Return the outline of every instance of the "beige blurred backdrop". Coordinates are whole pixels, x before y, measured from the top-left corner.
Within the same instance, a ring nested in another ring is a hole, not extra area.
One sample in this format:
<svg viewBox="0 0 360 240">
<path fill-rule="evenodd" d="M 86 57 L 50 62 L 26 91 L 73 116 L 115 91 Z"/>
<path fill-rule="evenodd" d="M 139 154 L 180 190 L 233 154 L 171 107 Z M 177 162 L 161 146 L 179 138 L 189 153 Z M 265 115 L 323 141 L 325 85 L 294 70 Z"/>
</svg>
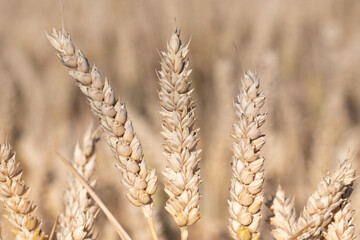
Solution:
<svg viewBox="0 0 360 240">
<path fill-rule="evenodd" d="M 258 70 L 267 100 L 264 110 L 268 113 L 264 129 L 267 139 L 264 149 L 266 176 L 264 191 L 266 199 L 270 199 L 279 183 L 290 197 L 294 195 L 298 214 L 322 177 L 346 158 L 353 158 L 355 166 L 359 168 L 360 124 L 360 2 L 355 0 L 343 1 L 291 1 L 177 0 L 132 1 L 128 0 L 66 0 L 62 1 L 38 0 L 0 0 L 0 143 L 9 142 L 13 147 L 24 171 L 24 178 L 32 190 L 30 196 L 39 206 L 38 213 L 44 221 L 43 228 L 49 233 L 57 214 L 63 210 L 62 200 L 68 172 L 57 157 L 56 151 L 71 159 L 75 144 L 91 122 L 97 123 L 80 91 L 56 57 L 44 33 L 54 27 L 61 28 L 62 20 L 77 47 L 81 48 L 91 64 L 95 62 L 103 76 L 109 77 L 118 96 L 126 103 L 137 133 L 142 143 L 148 167 L 156 168 L 161 182 L 155 198 L 156 225 L 162 239 L 180 239 L 178 229 L 164 208 L 166 198 L 163 188 L 163 177 L 161 173 L 165 166 L 165 159 L 162 154 L 161 119 L 157 93 L 158 85 L 155 70 L 160 68 L 158 50 L 163 50 L 176 26 L 181 28 L 183 42 L 191 40 L 190 51 L 194 97 L 197 102 L 197 125 L 200 129 L 200 146 L 203 150 L 201 172 L 204 181 L 201 186 L 202 198 L 201 207 L 202 219 L 190 229 L 190 239 L 229 239 L 227 228 L 227 201 L 229 197 L 231 149 L 231 126 L 234 121 L 233 104 L 244 69 Z M 151 239 L 140 209 L 132 206 L 126 199 L 112 155 L 102 139 L 97 154 L 96 175 L 98 179 L 97 192 L 134 239 Z M 97 224 L 100 239 L 113 240 L 118 239 L 115 232 L 101 212 Z M 360 223 L 360 190 L 357 182 L 352 198 L 356 210 L 355 221 Z M 262 225 L 263 239 L 270 239 L 269 224 L 265 221 L 270 212 L 263 206 L 264 221 Z M 9 224 L 1 217 L 4 239 L 13 239 Z"/>
</svg>

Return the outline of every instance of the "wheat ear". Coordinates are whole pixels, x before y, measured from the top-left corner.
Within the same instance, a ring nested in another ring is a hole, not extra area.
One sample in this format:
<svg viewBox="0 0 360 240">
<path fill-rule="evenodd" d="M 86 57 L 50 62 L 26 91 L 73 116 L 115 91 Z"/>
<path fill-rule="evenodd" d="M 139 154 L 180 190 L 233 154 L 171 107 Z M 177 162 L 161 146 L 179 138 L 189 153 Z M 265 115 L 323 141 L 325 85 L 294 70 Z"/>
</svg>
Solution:
<svg viewBox="0 0 360 240">
<path fill-rule="evenodd" d="M 103 202 L 87 182 L 75 169 L 70 162 L 67 161 L 61 154 L 57 153 L 57 154 L 60 158 L 64 164 L 76 178 L 83 186 L 87 191 L 88 193 L 94 200 L 95 201 L 106 216 L 111 224 L 112 224 L 114 228 L 117 232 L 119 236 L 122 240 L 131 240 L 131 238 L 128 234 L 123 228 Z"/>
<path fill-rule="evenodd" d="M 284 190 L 279 185 L 276 193 L 273 200 L 272 199 L 270 208 L 274 215 L 270 219 L 270 223 L 272 227 L 271 233 L 276 240 L 285 240 L 289 239 L 292 235 L 296 233 L 295 225 L 296 223 L 296 216 L 295 212 L 294 199 L 286 198 Z"/>
<path fill-rule="evenodd" d="M 334 212 L 336 211 L 349 195 L 352 189 L 352 185 L 355 178 L 356 171 L 351 167 L 351 160 L 345 160 L 335 172 L 326 174 L 328 175 L 322 179 L 318 186 L 316 191 L 310 196 L 297 222 L 297 230 L 307 229 L 296 239 L 306 239 L 310 237 L 313 239 L 320 239 L 324 228 L 326 228 L 333 218 Z"/>
<path fill-rule="evenodd" d="M 235 113 L 238 119 L 238 123 L 233 125 L 234 132 L 232 135 L 235 141 L 233 145 L 232 176 L 230 190 L 229 211 L 230 215 L 228 228 L 233 239 L 244 240 L 258 240 L 260 237 L 259 228 L 261 217 L 260 211 L 263 200 L 263 195 L 262 188 L 264 180 L 264 172 L 263 167 L 264 163 L 264 159 L 259 152 L 265 142 L 265 137 L 261 132 L 260 128 L 265 121 L 265 114 L 260 112 L 260 108 L 264 105 L 265 99 L 264 95 L 259 89 L 259 79 L 257 74 L 249 71 L 245 74 L 240 91 L 240 93 L 237 97 L 238 102 L 235 105 Z"/>
<path fill-rule="evenodd" d="M 356 238 L 355 233 L 355 227 L 353 223 L 353 216 L 355 211 L 353 210 L 350 202 L 349 201 L 345 201 L 342 205 L 340 209 L 335 213 L 333 221 L 329 224 L 327 233 L 325 238 L 328 240 L 352 240 Z"/>
<path fill-rule="evenodd" d="M 189 44 L 182 44 L 179 32 L 175 31 L 170 40 L 167 46 L 167 52 L 161 52 L 161 69 L 158 73 L 158 77 L 160 86 L 159 96 L 162 109 L 161 113 L 163 117 L 162 126 L 162 134 L 165 142 L 163 146 L 168 165 L 164 174 L 169 181 L 165 184 L 165 191 L 169 196 L 165 208 L 174 218 L 181 231 L 181 239 L 187 239 L 188 235 L 187 226 L 191 225 L 197 222 L 200 218 L 199 205 L 200 200 L 199 185 L 201 182 L 198 166 L 201 150 L 196 150 L 196 145 L 199 140 L 197 136 L 199 129 L 194 129 L 195 114 L 194 113 L 195 106 L 191 96 L 193 90 L 191 87 L 191 80 L 188 78 L 191 72 L 187 55 L 189 51 Z"/>
<path fill-rule="evenodd" d="M 10 145 L 5 144 L 0 146 L 0 156 L 1 160 L 0 165 L 0 196 L 1 200 L 4 204 L 4 209 L 7 213 L 6 218 L 12 223 L 15 228 L 12 230 L 16 235 L 16 239 L 39 240 L 44 240 L 47 238 L 41 229 L 41 221 L 35 214 L 37 207 L 28 197 L 28 196 L 30 190 L 22 179 L 22 170 L 18 170 L 19 164 L 15 158 L 15 153 L 12 152 Z"/>
<path fill-rule="evenodd" d="M 80 240 L 84 239 L 91 240 L 97 239 L 93 226 L 99 209 L 94 203 L 92 199 L 87 192 L 87 191 L 82 185 L 74 176 L 70 176 L 71 178 L 69 182 L 68 188 L 65 193 L 65 213 L 60 215 L 59 223 L 62 231 L 57 234 L 57 238 L 60 240 L 72 239 L 76 240 Z M 95 162 L 96 158 L 95 151 L 95 144 L 100 138 L 100 128 L 93 130 L 92 126 L 90 126 L 85 135 L 81 144 L 78 143 L 75 148 L 73 166 L 83 177 L 89 184 L 94 189 L 96 181 L 92 177 L 95 170 Z"/>
<path fill-rule="evenodd" d="M 128 191 L 127 198 L 136 206 L 142 206 L 145 215 L 148 220 L 152 222 L 152 214 L 153 202 L 151 196 L 155 193 L 158 184 L 157 177 L 154 170 L 148 171 L 145 162 L 140 141 L 135 133 L 132 123 L 128 116 L 125 104 L 115 97 L 113 90 L 107 78 L 103 80 L 96 66 L 90 67 L 88 61 L 81 51 L 75 49 L 69 34 L 63 29 L 57 33 L 54 28 L 52 33 L 46 35 L 53 47 L 58 51 L 57 55 L 63 64 L 69 69 L 69 73 L 76 81 L 81 90 L 87 97 L 93 113 L 99 118 L 108 144 L 112 150 L 117 161 L 117 167 L 122 174 L 123 178 L 122 182 Z M 153 235 L 154 228 L 148 222 Z"/>
</svg>

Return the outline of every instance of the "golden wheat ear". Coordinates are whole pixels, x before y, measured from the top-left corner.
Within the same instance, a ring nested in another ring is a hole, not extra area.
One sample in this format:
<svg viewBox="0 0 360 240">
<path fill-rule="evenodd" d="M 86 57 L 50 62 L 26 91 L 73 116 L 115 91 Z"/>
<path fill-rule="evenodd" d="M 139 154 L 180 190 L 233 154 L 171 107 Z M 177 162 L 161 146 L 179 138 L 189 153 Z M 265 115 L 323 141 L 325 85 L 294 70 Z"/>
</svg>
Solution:
<svg viewBox="0 0 360 240">
<path fill-rule="evenodd" d="M 63 29 L 58 32 L 54 28 L 51 34 L 46 34 L 52 46 L 58 51 L 57 55 L 64 66 L 66 66 L 70 75 L 75 79 L 77 84 L 81 90 L 87 97 L 88 101 L 93 113 L 99 120 L 104 131 L 107 142 L 117 160 L 116 166 L 120 171 L 122 175 L 122 182 L 127 190 L 127 197 L 130 202 L 136 206 L 143 207 L 143 212 L 148 221 L 153 238 L 156 238 L 155 228 L 153 226 L 152 211 L 153 213 L 153 203 L 152 196 L 156 191 L 158 184 L 158 180 L 154 170 L 148 171 L 144 157 L 140 141 L 136 134 L 125 105 L 116 97 L 108 79 L 103 79 L 95 66 L 90 66 L 87 59 L 80 50 L 76 50 L 70 37 L 70 34 Z"/>
<path fill-rule="evenodd" d="M 64 194 L 65 210 L 63 214 L 60 214 L 59 223 L 61 231 L 57 233 L 57 240 L 74 239 L 84 239 L 93 240 L 97 239 L 97 235 L 95 234 L 94 225 L 99 208 L 95 204 L 90 196 L 80 182 L 75 177 L 71 175 L 68 183 L 68 187 Z M 72 165 L 77 171 L 92 188 L 94 188 L 96 181 L 93 177 L 95 166 L 96 157 L 95 150 L 96 143 L 100 138 L 100 127 L 94 130 L 91 125 L 87 130 L 82 141 L 76 145 Z"/>
<path fill-rule="evenodd" d="M 188 239 L 188 233 L 187 227 L 197 222 L 200 218 L 200 214 L 199 205 L 200 201 L 199 184 L 201 183 L 200 172 L 198 166 L 200 159 L 200 150 L 196 148 L 199 138 L 197 137 L 199 129 L 194 128 L 195 116 L 194 112 L 195 108 L 195 104 L 191 96 L 192 90 L 191 85 L 189 63 L 187 56 L 189 50 L 188 45 L 181 42 L 179 31 L 174 32 L 167 46 L 167 52 L 161 52 L 161 69 L 158 73 L 158 77 L 160 86 L 159 97 L 162 108 L 161 113 L 163 117 L 162 124 L 164 142 L 163 146 L 168 165 L 164 174 L 168 181 L 165 184 L 165 191 L 169 197 L 165 205 L 166 210 L 170 213 L 181 230 L 181 239 Z"/>
<path fill-rule="evenodd" d="M 270 223 L 272 228 L 271 233 L 276 240 L 288 240 L 291 236 L 297 232 L 295 227 L 296 221 L 296 216 L 294 202 L 294 198 L 290 199 L 285 196 L 285 193 L 281 186 L 279 185 L 275 195 L 272 200 L 268 204 L 274 215 L 270 218 Z"/>
<path fill-rule="evenodd" d="M 356 171 L 352 166 L 352 161 L 348 159 L 341 163 L 340 167 L 334 173 L 328 173 L 321 181 L 318 186 L 316 191 L 310 196 L 297 222 L 297 228 L 299 232 L 294 236 L 298 236 L 298 239 L 304 239 L 311 238 L 315 239 L 321 237 L 323 231 L 333 220 L 334 214 L 344 201 L 346 201 L 352 190 L 352 186 L 355 179 Z"/>
<path fill-rule="evenodd" d="M 98 205 L 99 207 L 104 213 L 117 232 L 119 236 L 122 240 L 131 240 L 131 238 L 128 234 L 123 228 L 103 202 L 100 198 L 86 181 L 77 171 L 62 155 L 58 153 L 59 154 L 57 154 L 64 164 L 71 172 L 94 200 Z"/>
<path fill-rule="evenodd" d="M 30 189 L 26 186 L 24 181 L 22 178 L 22 170 L 19 170 L 19 163 L 15 158 L 15 154 L 7 143 L 0 146 L 0 160 L 1 158 L 0 167 L 0 198 L 4 205 L 4 209 L 7 214 L 5 216 L 14 227 L 11 231 L 16 234 L 16 239 L 43 240 L 47 239 L 44 233 L 41 229 L 41 221 L 35 214 L 37 207 L 28 197 Z"/>
<path fill-rule="evenodd" d="M 356 239 L 355 232 L 355 227 L 353 221 L 353 216 L 355 211 L 353 209 L 351 205 L 350 201 L 346 201 L 341 204 L 341 205 L 337 212 L 335 213 L 333 221 L 329 224 L 327 232 L 324 235 L 327 240 L 351 240 Z"/>
<path fill-rule="evenodd" d="M 265 123 L 265 114 L 259 111 L 264 104 L 265 98 L 259 87 L 259 78 L 257 74 L 249 71 L 244 76 L 235 107 L 235 113 L 238 119 L 237 123 L 233 125 L 233 135 L 234 141 L 233 145 L 232 174 L 230 190 L 229 211 L 230 216 L 228 228 L 233 239 L 240 240 L 258 240 L 260 237 L 259 229 L 261 217 L 260 211 L 263 200 L 263 195 L 262 188 L 264 180 L 264 159 L 261 155 L 260 151 L 265 142 L 265 137 L 260 128 Z"/>
</svg>

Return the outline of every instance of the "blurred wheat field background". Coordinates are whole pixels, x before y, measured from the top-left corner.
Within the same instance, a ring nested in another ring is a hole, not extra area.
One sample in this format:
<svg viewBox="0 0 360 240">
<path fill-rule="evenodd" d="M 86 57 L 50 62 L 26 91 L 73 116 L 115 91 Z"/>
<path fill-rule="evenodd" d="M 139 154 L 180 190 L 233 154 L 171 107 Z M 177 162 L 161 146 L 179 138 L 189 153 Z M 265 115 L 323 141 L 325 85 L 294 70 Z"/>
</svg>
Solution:
<svg viewBox="0 0 360 240">
<path fill-rule="evenodd" d="M 167 40 L 176 27 L 181 28 L 183 42 L 191 41 L 189 54 L 197 116 L 196 127 L 200 127 L 200 146 L 203 150 L 200 166 L 203 182 L 200 188 L 202 196 L 200 210 L 203 218 L 189 230 L 191 239 L 230 239 L 227 228 L 229 191 L 231 172 L 231 126 L 235 120 L 233 104 L 244 70 L 257 68 L 267 101 L 265 106 L 267 121 L 263 128 L 267 138 L 263 154 L 265 158 L 265 199 L 270 199 L 280 182 L 287 195 L 294 196 L 298 215 L 308 198 L 327 171 L 335 169 L 340 161 L 348 157 L 353 158 L 355 168 L 359 169 L 360 125 L 360 14 L 360 1 L 232 1 L 168 1 L 164 0 L 146 1 L 85 0 L 73 1 L 11 1 L 1 0 L 0 8 L 0 143 L 11 142 L 24 171 L 24 177 L 31 188 L 31 197 L 39 206 L 38 214 L 43 220 L 43 229 L 49 233 L 57 214 L 63 210 L 63 198 L 68 172 L 56 156 L 57 151 L 71 159 L 75 145 L 91 122 L 97 124 L 88 107 L 85 99 L 56 59 L 44 33 L 54 26 L 61 27 L 62 19 L 75 44 L 81 47 L 92 65 L 94 61 L 104 76 L 109 77 L 116 94 L 125 102 L 137 133 L 143 145 L 143 151 L 149 167 L 156 168 L 160 183 L 159 188 L 154 197 L 156 223 L 162 239 L 174 239 L 178 237 L 175 223 L 164 209 L 166 198 L 163 188 L 165 160 L 162 149 L 160 105 L 157 92 L 159 88 L 155 71 L 160 69 L 158 50 L 164 50 Z M 97 149 L 96 175 L 98 194 L 134 239 L 151 239 L 141 210 L 132 206 L 125 198 L 125 192 L 114 164 L 114 158 L 102 139 Z M 96 225 L 101 239 L 118 239 L 115 231 L 100 212 Z M 355 210 L 355 227 L 360 225 L 360 192 L 355 182 L 352 204 Z M 1 218 L 4 239 L 12 239 L 13 235 L 6 220 Z M 262 221 L 262 239 L 270 239 L 269 224 Z M 263 205 L 263 220 L 271 212 Z M 138 231 L 139 227 L 147 230 Z"/>
</svg>

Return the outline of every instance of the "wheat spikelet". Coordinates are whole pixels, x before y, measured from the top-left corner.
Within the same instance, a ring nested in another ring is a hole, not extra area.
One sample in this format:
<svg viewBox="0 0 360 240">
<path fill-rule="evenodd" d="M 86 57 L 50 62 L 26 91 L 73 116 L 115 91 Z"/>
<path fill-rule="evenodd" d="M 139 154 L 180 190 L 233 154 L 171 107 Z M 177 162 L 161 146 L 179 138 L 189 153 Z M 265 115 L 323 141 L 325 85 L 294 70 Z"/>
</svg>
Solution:
<svg viewBox="0 0 360 240">
<path fill-rule="evenodd" d="M 264 181 L 264 171 L 263 169 L 264 159 L 259 152 L 265 142 L 265 137 L 261 132 L 260 128 L 265 121 L 265 114 L 259 113 L 260 109 L 265 102 L 265 98 L 259 88 L 259 79 L 257 74 L 249 71 L 245 74 L 240 91 L 240 93 L 237 97 L 238 103 L 235 103 L 235 112 L 238 119 L 238 123 L 233 125 L 234 131 L 232 136 L 235 141 L 233 145 L 233 149 L 234 155 L 232 161 L 232 175 L 230 190 L 229 211 L 230 215 L 228 228 L 233 239 L 246 240 L 256 240 L 260 238 L 259 228 L 261 217 L 260 211 L 263 200 L 262 186 Z"/>
<path fill-rule="evenodd" d="M 77 240 L 81 240 L 85 239 L 90 240 L 97 239 L 93 226 L 99 209 L 94 203 L 92 199 L 88 194 L 86 190 L 74 176 L 71 176 L 68 187 L 65 193 L 65 213 L 60 215 L 60 220 L 61 232 L 57 233 L 57 238 L 60 240 L 72 239 Z M 95 186 L 96 181 L 92 179 L 93 174 L 95 170 L 95 162 L 96 158 L 95 151 L 95 144 L 100 138 L 100 128 L 93 130 L 91 125 L 84 136 L 81 146 L 78 142 L 75 149 L 73 165 L 77 172 L 81 174 L 91 187 Z"/>
<path fill-rule="evenodd" d="M 169 165 L 164 173 L 168 180 L 165 186 L 165 191 L 169 197 L 166 203 L 166 210 L 174 217 L 175 221 L 182 231 L 182 239 L 187 239 L 187 226 L 191 225 L 197 222 L 200 218 L 199 205 L 200 198 L 199 185 L 201 183 L 200 172 L 197 166 L 200 160 L 200 150 L 195 149 L 199 140 L 197 136 L 199 129 L 193 129 L 195 118 L 194 112 L 195 106 L 191 96 L 192 91 L 191 86 L 191 80 L 188 78 L 191 72 L 187 55 L 189 51 L 188 44 L 182 44 L 179 32 L 175 31 L 171 38 L 167 48 L 167 52 L 161 52 L 161 69 L 158 73 L 160 87 L 159 96 L 162 109 L 161 113 L 163 117 L 162 133 L 165 143 L 163 144 L 164 152 Z"/>
<path fill-rule="evenodd" d="M 19 165 L 15 158 L 15 153 L 12 152 L 11 147 L 7 144 L 0 145 L 0 156 L 1 160 L 0 165 L 0 196 L 1 200 L 4 204 L 4 209 L 7 213 L 6 218 L 12 223 L 15 228 L 12 230 L 16 235 L 16 239 L 21 240 L 44 240 L 47 238 L 41 229 L 41 221 L 35 214 L 37 207 L 28 197 L 29 191 L 30 190 L 22 179 L 22 171 L 18 169 Z"/>
<path fill-rule="evenodd" d="M 352 189 L 351 188 L 355 177 L 356 171 L 352 168 L 350 160 L 345 160 L 335 172 L 326 174 L 328 175 L 322 179 L 317 188 L 317 191 L 310 196 L 297 222 L 297 230 L 307 229 L 299 237 L 298 239 L 306 239 L 310 237 L 313 239 L 320 239 L 324 228 L 332 221 L 334 213 L 349 195 Z"/>
<path fill-rule="evenodd" d="M 275 239 L 280 240 L 285 240 L 289 239 L 292 235 L 296 233 L 295 225 L 296 221 L 296 216 L 295 212 L 294 199 L 286 198 L 284 191 L 279 184 L 276 194 L 274 198 L 271 203 L 270 207 L 274 215 L 274 216 L 270 218 L 270 223 L 273 228 L 271 231 L 271 233 Z"/>
<path fill-rule="evenodd" d="M 93 112 L 99 119 L 105 134 L 107 141 L 113 152 L 115 157 L 118 161 L 117 166 L 121 172 L 123 177 L 122 181 L 128 192 L 126 196 L 135 206 L 144 206 L 144 211 L 151 215 L 152 207 L 152 200 L 151 195 L 155 193 L 157 186 L 157 177 L 154 170 L 148 172 L 143 155 L 141 144 L 133 128 L 132 123 L 127 114 L 126 105 L 122 103 L 115 96 L 109 82 L 106 78 L 102 79 L 98 70 L 95 66 L 90 67 L 88 61 L 81 51 L 75 49 L 69 34 L 63 29 L 57 33 L 54 28 L 52 33 L 46 35 L 53 47 L 58 51 L 58 56 L 62 63 L 69 69 L 69 73 L 76 81 L 81 90 L 87 97 Z"/>
<path fill-rule="evenodd" d="M 328 240 L 352 240 L 356 238 L 355 233 L 355 227 L 353 223 L 353 216 L 355 211 L 353 210 L 350 202 L 346 200 L 342 205 L 340 209 L 335 213 L 333 221 L 329 224 L 328 229 L 328 231 L 325 237 Z"/>
</svg>

